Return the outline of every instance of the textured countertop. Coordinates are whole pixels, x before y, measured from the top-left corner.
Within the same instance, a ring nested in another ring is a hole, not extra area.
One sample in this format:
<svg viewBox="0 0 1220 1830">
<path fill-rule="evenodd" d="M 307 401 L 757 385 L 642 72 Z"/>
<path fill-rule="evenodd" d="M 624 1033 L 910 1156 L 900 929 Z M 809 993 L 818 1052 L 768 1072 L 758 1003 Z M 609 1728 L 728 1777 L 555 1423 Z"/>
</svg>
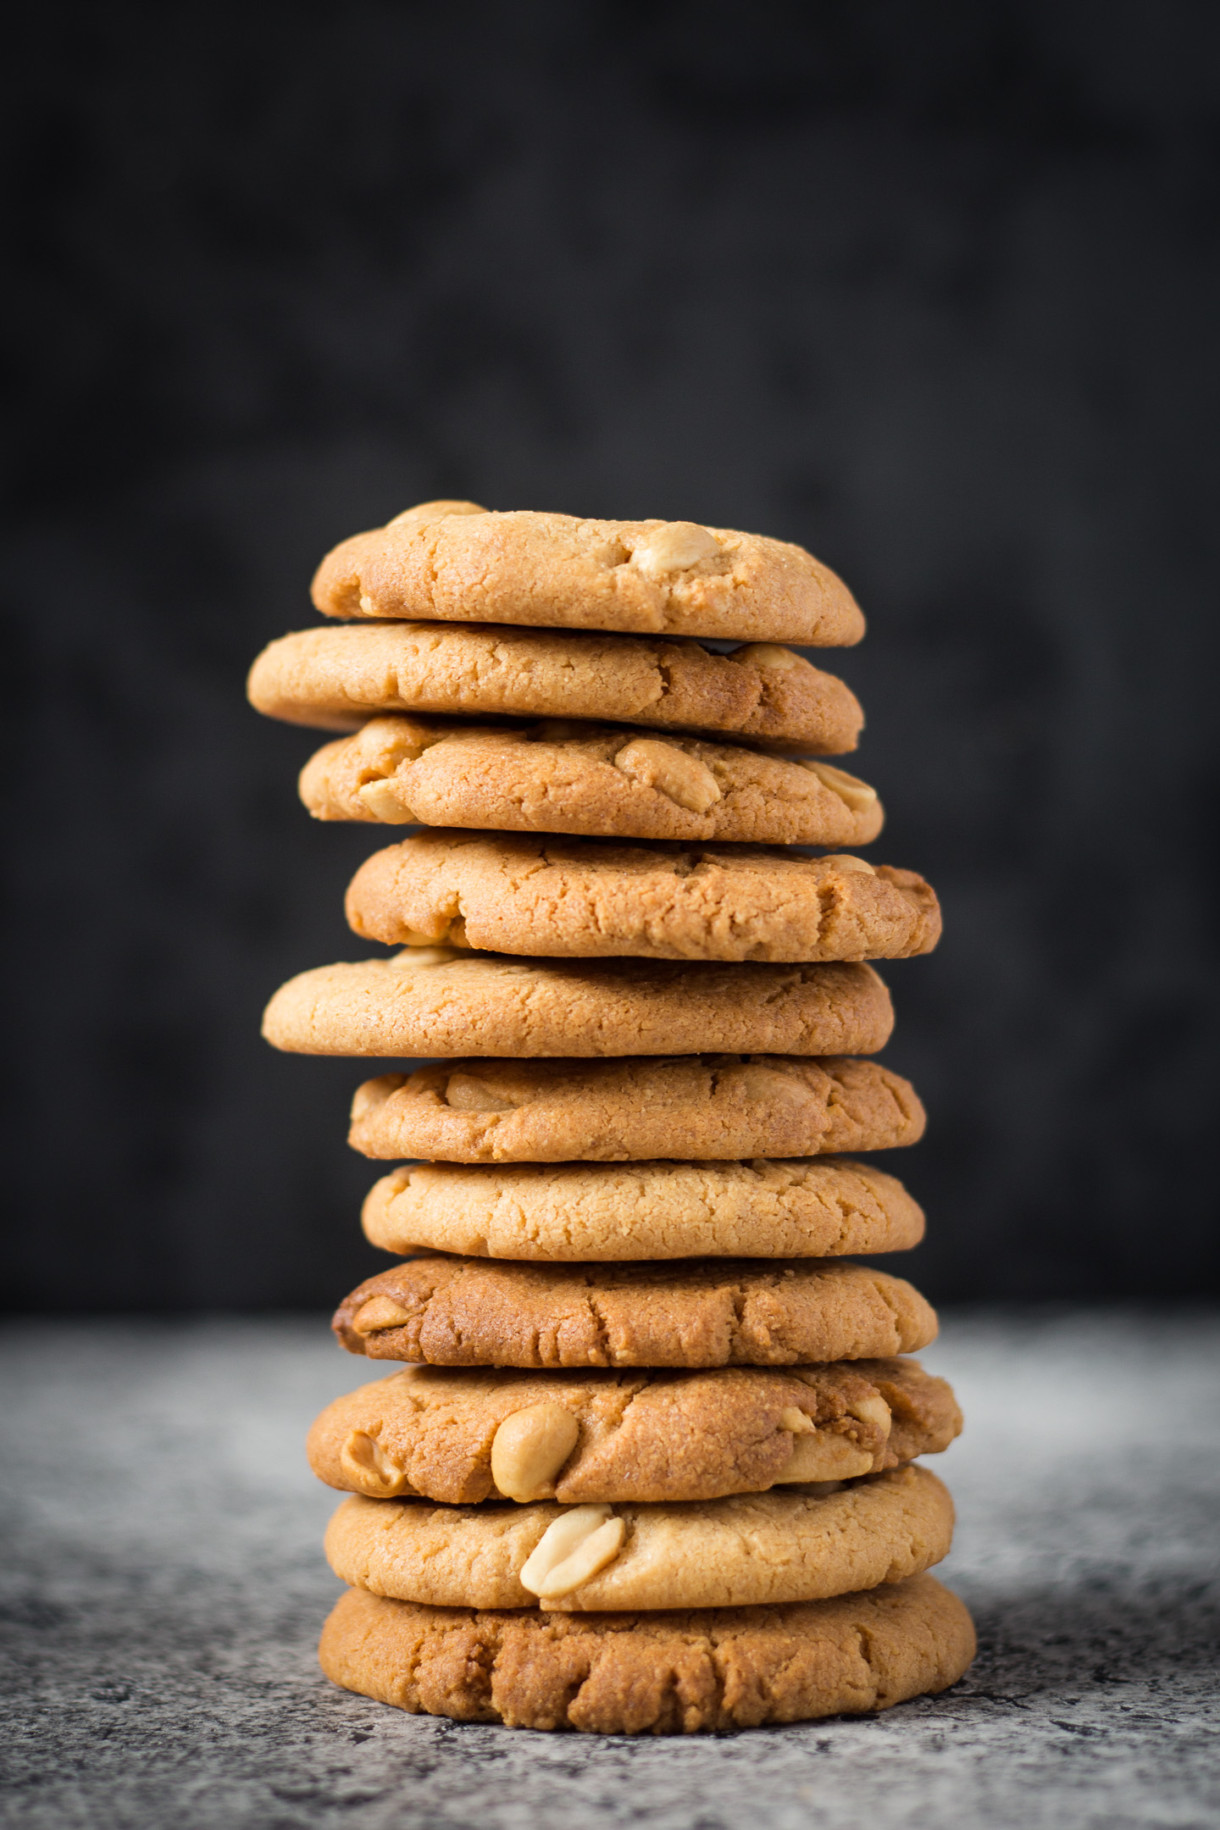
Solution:
<svg viewBox="0 0 1220 1830">
<path fill-rule="evenodd" d="M 873 1717 L 678 1741 L 550 1736 L 408 1717 L 330 1688 L 314 1667 L 313 1642 L 336 1587 L 319 1547 L 333 1497 L 310 1480 L 299 1445 L 312 1414 L 371 1369 L 332 1350 L 321 1320 L 10 1326 L 0 1338 L 5 1767 L 2 1822 L 51 1830 L 258 1825 L 261 1830 L 479 1825 L 485 1830 L 591 1830 L 643 1823 L 665 1830 L 1017 1826 L 1193 1826 L 1220 1822 L 1220 1526 L 1220 1318 L 1192 1312 L 1174 1319 L 1071 1313 L 1026 1317 L 951 1316 L 925 1363 L 956 1381 L 968 1433 L 939 1463 L 959 1502 L 959 1540 L 942 1573 L 977 1612 L 981 1657 L 955 1692 Z"/>
</svg>

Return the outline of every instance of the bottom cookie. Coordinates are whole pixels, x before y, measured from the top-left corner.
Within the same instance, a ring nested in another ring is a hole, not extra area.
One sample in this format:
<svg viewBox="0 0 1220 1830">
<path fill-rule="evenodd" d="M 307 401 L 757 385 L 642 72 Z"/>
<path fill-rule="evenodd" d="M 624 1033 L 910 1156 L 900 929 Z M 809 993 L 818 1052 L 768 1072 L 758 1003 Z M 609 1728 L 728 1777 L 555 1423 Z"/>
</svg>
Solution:
<svg viewBox="0 0 1220 1830">
<path fill-rule="evenodd" d="M 881 1710 L 919 1695 L 942 1691 L 960 1678 L 975 1655 L 975 1633 L 965 1605 L 928 1575 L 877 1589 L 807 1604 L 647 1614 L 543 1615 L 530 1610 L 494 1612 L 403 1603 L 354 1589 L 342 1596 L 323 1629 L 319 1655 L 324 1674 L 344 1688 L 414 1713 L 545 1730 L 568 1728 L 594 1733 L 684 1733 L 752 1727 Z"/>
</svg>

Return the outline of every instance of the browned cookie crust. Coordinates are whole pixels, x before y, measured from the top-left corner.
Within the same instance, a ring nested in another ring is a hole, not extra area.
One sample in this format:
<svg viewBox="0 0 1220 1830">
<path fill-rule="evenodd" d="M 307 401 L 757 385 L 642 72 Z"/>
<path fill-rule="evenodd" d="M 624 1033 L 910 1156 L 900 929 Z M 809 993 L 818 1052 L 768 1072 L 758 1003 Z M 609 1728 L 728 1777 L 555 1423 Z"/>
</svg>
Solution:
<svg viewBox="0 0 1220 1830">
<path fill-rule="evenodd" d="M 908 957 L 931 951 L 940 936 L 940 910 L 933 890 L 918 874 L 853 859 L 811 858 L 779 849 L 640 846 L 592 839 L 473 834 L 451 828 L 422 831 L 373 855 L 357 872 L 347 891 L 346 913 L 355 932 L 391 944 L 444 944 L 518 954 L 588 958 L 614 956 L 742 962 L 839 961 Z"/>
<path fill-rule="evenodd" d="M 370 716 L 389 713 L 587 719 L 720 734 L 813 754 L 838 755 L 855 749 L 864 715 L 850 688 L 791 649 L 764 643 L 748 644 L 727 654 L 711 653 L 698 642 L 506 627 L 431 623 L 368 623 L 295 632 L 270 644 L 254 663 L 247 687 L 252 704 L 266 715 L 320 728 L 353 729 Z"/>
<path fill-rule="evenodd" d="M 406 1711 L 541 1730 L 569 1729 L 602 1734 L 722 1731 L 886 1709 L 909 1698 L 942 1691 L 961 1678 L 975 1654 L 974 1630 L 964 1605 L 929 1575 L 862 1593 L 794 1606 L 675 1613 L 571 1615 L 427 1608 L 350 1589 L 338 1602 L 324 1629 L 320 1650 L 322 1669 L 335 1684 Z"/>
<path fill-rule="evenodd" d="M 490 512 L 447 504 L 421 504 L 383 527 L 347 539 L 326 557 L 313 580 L 313 602 L 326 615 L 508 624 L 679 635 L 821 646 L 857 643 L 865 631 L 862 614 L 842 580 L 800 547 L 770 538 L 685 522 L 592 520 L 534 511 Z"/>
<path fill-rule="evenodd" d="M 377 1359 L 455 1366 L 495 1366 L 528 1368 L 782 1366 L 903 1355 L 927 1346 L 937 1335 L 936 1313 L 912 1285 L 893 1275 L 843 1260 L 654 1262 L 600 1265 L 531 1264 L 428 1255 L 403 1262 L 365 1281 L 342 1302 L 331 1325 L 347 1351 Z"/>
<path fill-rule="evenodd" d="M 357 734 L 327 744 L 311 758 L 300 775 L 300 797 L 315 819 L 683 841 L 733 841 L 849 847 L 870 842 L 881 830 L 884 812 L 872 787 L 822 760 L 779 757 L 752 749 L 638 728 L 556 722 L 496 727 L 401 716 L 372 718 Z"/>
<path fill-rule="evenodd" d="M 749 1159 L 877 1149 L 912 1144 L 924 1134 L 925 1112 L 910 1083 L 877 1063 L 856 1058 L 683 1056 L 602 1061 L 454 1060 L 365 1082 L 355 1094 L 349 1143 L 368 1157 L 417 1157 L 469 1163 L 604 1161 L 662 1158 L 671 1151 L 695 1159 Z"/>
<path fill-rule="evenodd" d="M 851 1479 L 945 1449 L 960 1431 L 961 1418 L 952 1389 L 911 1360 L 888 1358 L 785 1369 L 731 1367 L 696 1371 L 579 1371 L 460 1370 L 413 1366 L 342 1395 L 323 1411 L 310 1430 L 307 1451 L 313 1471 L 329 1486 L 379 1499 L 406 1495 L 470 1505 L 497 1496 L 521 1501 L 552 1497 L 564 1504 L 706 1500 L 733 1493 L 760 1493 L 778 1483 Z"/>
<path fill-rule="evenodd" d="M 722 1257 L 809 1258 L 903 1250 L 918 1243 L 924 1231 L 924 1214 L 897 1180 L 869 1164 L 835 1157 L 742 1162 L 670 1162 L 490 1166 L 423 1163 L 401 1167 L 377 1182 L 364 1203 L 362 1223 L 370 1242 L 388 1251 L 405 1254 L 422 1248 L 479 1257 L 566 1262 Z"/>
<path fill-rule="evenodd" d="M 493 1055 L 598 1057 L 698 1053 L 713 1049 L 786 1052 L 804 1055 L 871 1054 L 885 1045 L 893 1027 L 888 989 L 866 964 L 752 965 L 626 961 L 607 963 L 473 957 L 442 949 L 410 949 L 392 958 L 337 964 L 302 973 L 280 988 L 267 1007 L 262 1034 L 277 1048 L 312 1054 L 394 1057 Z"/>
<path fill-rule="evenodd" d="M 351 1496 L 334 1513 L 324 1541 L 328 1560 L 340 1580 L 397 1599 L 439 1606 L 522 1607 L 535 1597 L 542 1610 L 585 1612 L 804 1603 L 904 1579 L 937 1564 L 951 1548 L 954 1519 L 949 1492 L 927 1469 L 912 1465 L 853 1482 L 730 1496 L 698 1503 L 565 1507 L 552 1503 L 438 1507 L 425 1500 L 375 1500 Z M 577 1562 L 555 1576 L 555 1565 L 566 1561 L 556 1537 L 576 1544 Z M 581 1540 L 595 1538 L 581 1555 Z"/>
</svg>

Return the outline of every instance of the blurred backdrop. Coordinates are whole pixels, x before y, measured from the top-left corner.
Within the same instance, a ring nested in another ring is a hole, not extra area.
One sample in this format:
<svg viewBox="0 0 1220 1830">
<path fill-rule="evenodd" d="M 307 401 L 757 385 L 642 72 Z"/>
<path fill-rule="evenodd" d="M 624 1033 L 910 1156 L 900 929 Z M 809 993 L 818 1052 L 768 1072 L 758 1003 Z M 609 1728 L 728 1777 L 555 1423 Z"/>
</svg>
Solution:
<svg viewBox="0 0 1220 1830">
<path fill-rule="evenodd" d="M 356 1208 L 375 1170 L 345 1149 L 345 1114 L 361 1065 L 277 1056 L 258 1040 L 261 1004 L 295 970 L 367 951 L 344 928 L 341 890 L 375 835 L 307 820 L 293 778 L 318 737 L 257 719 L 242 698 L 245 667 L 268 638 L 311 622 L 307 581 L 328 546 L 424 497 L 597 515 L 695 518 L 802 541 L 845 575 L 871 618 L 865 646 L 827 659 L 862 695 L 869 721 L 858 765 L 890 809 L 881 855 L 929 874 L 946 903 L 947 937 L 933 960 L 888 968 L 900 1018 L 888 1061 L 914 1077 L 933 1114 L 927 1142 L 896 1166 L 930 1210 L 929 1242 L 906 1269 L 937 1299 L 1195 1298 L 1216 1288 L 1216 1097 L 1217 385 L 1220 12 L 1180 0 L 993 0 L 993 4 L 769 3 L 267 4 L 193 0 L 87 8 L 47 1 L 27 14 L 2 116 L 17 207 L 5 289 L 14 389 L 4 550 L 9 895 L 4 963 L 10 979 L 7 1293 L 16 1306 L 72 1311 L 328 1305 L 381 1261 L 359 1239 Z"/>
</svg>

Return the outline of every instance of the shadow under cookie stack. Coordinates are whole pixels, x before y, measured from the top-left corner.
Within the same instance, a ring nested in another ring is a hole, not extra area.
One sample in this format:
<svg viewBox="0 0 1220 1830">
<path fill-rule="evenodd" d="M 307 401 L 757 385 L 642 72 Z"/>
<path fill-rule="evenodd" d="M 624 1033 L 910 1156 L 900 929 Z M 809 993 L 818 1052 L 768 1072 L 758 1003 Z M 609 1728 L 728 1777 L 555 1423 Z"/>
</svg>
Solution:
<svg viewBox="0 0 1220 1830">
<path fill-rule="evenodd" d="M 947 1489 L 917 1458 L 946 1448 L 961 1426 L 951 1389 L 904 1356 L 935 1338 L 936 1316 L 910 1283 L 850 1259 L 914 1246 L 923 1214 L 895 1177 L 856 1155 L 917 1141 L 925 1121 L 911 1085 L 872 1059 L 893 1027 L 889 993 L 869 962 L 928 953 L 941 930 L 935 894 L 919 876 L 857 857 L 883 824 L 875 791 L 821 758 L 854 749 L 863 717 L 848 687 L 781 644 L 850 645 L 864 633 L 859 608 L 837 577 L 795 545 L 689 523 L 592 521 L 434 501 L 337 547 L 314 579 L 314 603 L 337 624 L 283 637 L 255 662 L 249 695 L 268 715 L 342 731 L 305 766 L 300 793 L 314 817 L 418 827 L 359 868 L 346 896 L 352 929 L 400 952 L 302 973 L 271 999 L 264 1034 L 281 1050 L 433 1063 L 367 1081 L 355 1095 L 350 1143 L 392 1167 L 367 1196 L 364 1231 L 397 1261 L 344 1300 L 333 1324 L 346 1350 L 406 1366 L 335 1401 L 312 1427 L 310 1464 L 344 1498 L 327 1532 L 327 1557 L 348 1587 L 322 1632 L 321 1665 L 337 1684 L 399 1707 L 480 1722 L 610 1733 L 715 1730 L 874 1710 L 952 1685 L 974 1656 L 970 1616 L 927 1571 L 949 1551 L 954 1516 Z M 715 653 L 696 638 L 744 643 Z"/>
</svg>

